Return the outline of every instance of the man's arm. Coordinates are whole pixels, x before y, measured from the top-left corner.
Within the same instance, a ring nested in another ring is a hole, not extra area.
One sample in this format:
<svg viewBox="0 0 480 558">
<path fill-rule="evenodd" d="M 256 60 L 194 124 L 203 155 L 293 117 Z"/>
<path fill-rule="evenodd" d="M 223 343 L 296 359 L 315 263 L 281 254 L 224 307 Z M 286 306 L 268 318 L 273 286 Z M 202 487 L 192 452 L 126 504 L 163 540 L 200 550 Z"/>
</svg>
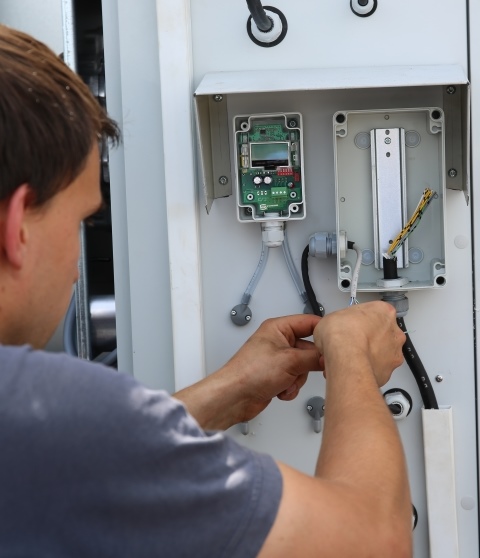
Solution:
<svg viewBox="0 0 480 558">
<path fill-rule="evenodd" d="M 401 364 L 404 336 L 396 325 L 394 309 L 386 304 L 377 302 L 358 306 L 332 315 L 321 321 L 315 333 L 315 342 L 324 356 L 327 382 L 325 424 L 322 445 L 314 478 L 280 464 L 283 480 L 283 494 L 276 520 L 259 556 L 263 558 L 290 558 L 294 556 L 322 558 L 377 557 L 406 558 L 411 556 L 411 503 L 404 456 L 396 426 L 377 388 L 387 381 L 393 369 Z"/>
<path fill-rule="evenodd" d="M 175 394 L 174 397 L 182 401 L 201 426 L 205 429 L 214 430 L 225 429 L 237 423 L 250 420 L 263 411 L 274 397 L 289 401 L 295 398 L 306 381 L 309 371 L 322 369 L 323 361 L 319 352 L 313 343 L 302 338 L 311 336 L 320 319 L 312 315 L 298 315 L 267 320 L 259 328 L 226 365 L 203 380 Z"/>
</svg>

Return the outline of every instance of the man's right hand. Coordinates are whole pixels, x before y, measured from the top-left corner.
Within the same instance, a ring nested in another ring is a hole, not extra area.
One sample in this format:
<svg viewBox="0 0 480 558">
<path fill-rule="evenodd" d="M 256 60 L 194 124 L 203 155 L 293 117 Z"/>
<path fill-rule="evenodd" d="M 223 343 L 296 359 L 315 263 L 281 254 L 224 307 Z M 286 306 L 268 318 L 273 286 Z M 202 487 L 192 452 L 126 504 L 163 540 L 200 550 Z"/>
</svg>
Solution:
<svg viewBox="0 0 480 558">
<path fill-rule="evenodd" d="M 373 301 L 333 313 L 319 321 L 314 330 L 315 345 L 323 356 L 327 377 L 325 398 L 326 403 L 322 444 L 314 479 L 283 464 L 279 464 L 283 480 L 283 492 L 277 517 L 258 558 L 289 558 L 296 555 L 305 558 L 375 558 L 412 558 L 411 504 L 406 465 L 398 430 L 378 387 L 388 381 L 393 370 L 402 363 L 402 346 L 406 338 L 397 325 L 395 309 L 386 303 Z"/>
<path fill-rule="evenodd" d="M 388 303 L 377 301 L 353 306 L 330 314 L 320 321 L 314 330 L 314 341 L 320 352 L 324 356 L 327 372 L 329 359 L 339 354 L 350 353 L 352 358 L 367 358 L 370 363 L 378 385 L 382 386 L 389 380 L 392 372 L 403 363 L 402 347 L 406 339 L 405 335 L 397 325 L 395 309 Z"/>
</svg>

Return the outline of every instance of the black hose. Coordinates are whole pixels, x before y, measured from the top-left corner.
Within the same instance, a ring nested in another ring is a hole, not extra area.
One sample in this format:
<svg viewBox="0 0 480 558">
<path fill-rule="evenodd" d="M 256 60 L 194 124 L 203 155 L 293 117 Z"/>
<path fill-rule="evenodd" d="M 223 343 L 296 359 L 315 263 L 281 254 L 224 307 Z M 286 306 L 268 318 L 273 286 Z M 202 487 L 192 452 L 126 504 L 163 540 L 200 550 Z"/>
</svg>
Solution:
<svg viewBox="0 0 480 558">
<path fill-rule="evenodd" d="M 405 360 L 410 368 L 418 386 L 425 409 L 439 409 L 434 390 L 424 366 L 408 334 L 403 318 L 397 318 L 398 327 L 406 334 L 406 341 L 402 349 Z"/>
<path fill-rule="evenodd" d="M 255 24 L 260 31 L 267 32 L 271 30 L 273 26 L 272 20 L 268 17 L 262 5 L 260 0 L 247 0 L 247 5 L 250 12 L 253 20 Z"/>
<path fill-rule="evenodd" d="M 318 302 L 309 278 L 308 263 L 309 249 L 309 245 L 307 245 L 302 254 L 301 267 L 302 277 L 305 288 L 306 295 L 311 308 L 314 314 L 318 316 L 324 316 L 325 312 L 324 308 Z"/>
</svg>

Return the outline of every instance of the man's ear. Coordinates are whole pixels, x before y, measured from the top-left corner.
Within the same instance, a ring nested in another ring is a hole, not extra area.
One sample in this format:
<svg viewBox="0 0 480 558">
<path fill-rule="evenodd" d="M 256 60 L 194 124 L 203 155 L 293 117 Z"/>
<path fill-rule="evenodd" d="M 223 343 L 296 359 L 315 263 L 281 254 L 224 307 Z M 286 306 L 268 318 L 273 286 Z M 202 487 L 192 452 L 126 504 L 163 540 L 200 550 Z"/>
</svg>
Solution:
<svg viewBox="0 0 480 558">
<path fill-rule="evenodd" d="M 31 199 L 31 192 L 28 184 L 23 184 L 15 190 L 10 199 L 6 202 L 4 217 L 4 252 L 9 263 L 16 269 L 21 269 L 23 264 L 26 251 L 26 243 L 28 238 L 25 220 L 27 210 L 30 205 Z"/>
</svg>

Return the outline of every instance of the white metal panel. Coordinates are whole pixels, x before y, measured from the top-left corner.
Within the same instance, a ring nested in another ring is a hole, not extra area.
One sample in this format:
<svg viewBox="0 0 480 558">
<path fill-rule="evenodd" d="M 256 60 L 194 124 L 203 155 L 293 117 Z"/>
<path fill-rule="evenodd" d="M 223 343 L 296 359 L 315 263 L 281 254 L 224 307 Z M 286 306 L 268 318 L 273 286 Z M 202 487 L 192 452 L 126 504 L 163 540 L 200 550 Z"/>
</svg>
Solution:
<svg viewBox="0 0 480 558">
<path fill-rule="evenodd" d="M 323 68 L 280 70 L 228 71 L 207 73 L 202 79 L 195 92 L 197 96 L 214 94 L 289 91 L 329 90 L 344 89 L 371 89 L 385 87 L 428 86 L 439 85 L 451 83 L 458 84 L 464 84 L 468 82 L 467 74 L 462 66 L 454 64 L 444 65 L 395 66 L 373 66 L 330 68 Z"/>
<path fill-rule="evenodd" d="M 204 374 L 203 341 L 201 318 L 201 287 L 198 246 L 198 209 L 195 185 L 194 129 L 192 98 L 193 91 L 192 80 L 190 10 L 189 2 L 171 2 L 167 0 L 157 0 L 157 11 L 159 34 L 159 50 L 162 117 L 166 205 L 168 216 L 168 239 L 169 243 L 172 316 L 172 328 L 175 370 L 175 388 L 178 390 L 202 378 Z"/>
<path fill-rule="evenodd" d="M 239 70 L 355 67 L 359 66 L 394 65 L 460 64 L 467 70 L 467 40 L 465 31 L 466 13 L 466 2 L 451 2 L 447 0 L 403 0 L 399 2 L 379 0 L 377 10 L 372 17 L 360 18 L 351 13 L 349 0 L 305 0 L 294 2 L 282 0 L 267 3 L 281 10 L 288 20 L 288 32 L 284 41 L 274 48 L 259 48 L 249 39 L 246 30 L 246 24 L 249 13 L 245 2 L 240 0 L 195 0 L 192 4 L 194 74 L 196 84 L 208 72 Z"/>
<path fill-rule="evenodd" d="M 111 181 L 113 232 L 116 244 L 114 248 L 115 286 L 125 298 L 118 302 L 123 305 L 121 319 L 127 320 L 130 312 L 131 360 L 134 376 L 151 386 L 174 390 L 171 305 L 167 224 L 163 151 L 162 116 L 160 108 L 161 92 L 158 57 L 158 45 L 155 0 L 134 4 L 129 0 L 104 0 L 107 105 L 112 116 L 121 124 L 123 135 L 123 150 L 113 155 Z M 128 349 L 124 354 L 125 362 L 119 366 L 129 365 Z M 128 260 L 128 276 L 122 273 Z M 113 66 L 109 74 L 110 59 Z"/>
<path fill-rule="evenodd" d="M 360 110 L 390 107 L 442 106 L 443 101 L 437 84 L 448 82 L 450 78 L 439 75 L 439 65 L 459 65 L 456 81 L 466 83 L 466 6 L 431 3 L 380 3 L 383 13 L 366 22 L 350 14 L 348 3 L 313 5 L 309 1 L 295 4 L 279 2 L 274 5 L 285 11 L 289 24 L 287 39 L 278 47 L 265 50 L 250 44 L 243 26 L 236 22 L 246 18 L 243 3 L 228 4 L 197 2 L 192 8 L 195 81 L 203 94 L 228 93 L 228 109 L 229 115 L 282 111 L 301 111 L 305 124 L 304 135 L 307 217 L 303 223 L 291 223 L 287 230 L 296 265 L 310 234 L 319 230 L 335 230 L 332 117 L 336 110 Z M 464 442 L 476 436 L 474 389 L 475 382 L 472 307 L 470 211 L 461 192 L 446 191 L 447 223 L 446 248 L 451 274 L 444 290 L 409 293 L 410 310 L 405 323 L 432 379 L 441 374 L 443 382 L 434 382 L 439 404 L 460 407 L 454 423 L 454 438 L 460 557 L 478 557 L 476 446 Z M 234 221 L 235 205 L 233 198 L 216 199 L 209 216 L 200 215 L 205 345 L 207 370 L 214 370 L 226 361 L 263 319 L 275 315 L 302 312 L 303 306 L 290 279 L 280 250 L 270 250 L 268 265 L 250 304 L 254 316 L 250 325 L 240 329 L 231 323 L 227 311 L 238 302 L 256 266 L 260 251 L 260 232 L 258 226 L 240 226 Z M 276 401 L 250 425 L 250 433 L 245 437 L 237 426 L 229 432 L 237 441 L 312 473 L 322 436 L 314 433 L 305 405 L 311 395 L 324 395 L 324 379 L 313 373 L 297 401 L 287 404 Z M 409 418 L 399 424 L 408 462 L 414 503 L 419 513 L 419 524 L 415 533 L 415 557 L 427 557 L 429 550 L 420 396 L 409 369 L 404 364 L 385 388 L 401 387 L 412 395 L 415 407 Z M 348 295 L 340 295 L 336 285 L 335 260 L 310 261 L 311 279 L 320 300 L 329 311 L 348 305 Z M 391 79 L 400 86 L 402 78 L 407 83 L 433 87 L 414 87 L 409 91 L 383 89 Z M 205 23 L 216 19 L 216 41 L 206 42 L 206 34 L 212 31 Z M 307 31 L 301 28 L 299 15 L 304 5 L 310 19 Z M 322 33 L 315 29 L 315 13 L 324 14 Z M 322 79 L 336 91 L 315 91 Z M 382 74 L 384 66 L 408 66 L 400 75 L 394 67 Z M 382 66 L 379 72 L 350 67 Z M 412 30 L 422 27 L 421 32 L 412 41 Z M 362 302 L 375 297 L 361 293 Z M 455 324 L 455 343 L 452 339 L 451 324 Z M 432 65 L 430 72 L 416 65 Z M 305 79 L 316 74 L 329 78 Z M 206 72 L 215 73 L 201 82 Z M 358 47 L 360 34 L 365 48 Z M 430 23 L 435 13 L 435 30 Z"/>
</svg>

